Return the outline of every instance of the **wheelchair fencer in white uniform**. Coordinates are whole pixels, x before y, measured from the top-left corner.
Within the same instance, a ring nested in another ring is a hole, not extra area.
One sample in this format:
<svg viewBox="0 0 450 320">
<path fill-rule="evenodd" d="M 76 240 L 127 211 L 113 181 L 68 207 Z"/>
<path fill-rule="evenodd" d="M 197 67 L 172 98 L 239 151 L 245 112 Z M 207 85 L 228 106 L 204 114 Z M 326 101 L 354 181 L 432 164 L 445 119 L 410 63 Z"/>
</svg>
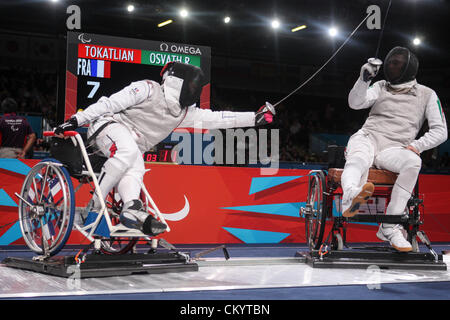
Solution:
<svg viewBox="0 0 450 320">
<path fill-rule="evenodd" d="M 191 65 L 171 61 L 161 70 L 162 84 L 149 80 L 136 81 L 109 97 L 103 97 L 82 111 L 77 112 L 66 122 L 57 127 L 54 131 L 57 136 L 66 131 L 70 131 L 89 123 L 88 138 L 98 131 L 95 141 L 98 148 L 108 159 L 103 165 L 99 178 L 99 184 L 102 195 L 106 195 L 115 186 L 124 204 L 120 217 L 120 222 L 127 227 L 138 229 L 145 234 L 154 235 L 164 232 L 166 226 L 142 210 L 142 202 L 138 199 L 145 170 L 142 154 L 156 145 L 170 134 L 176 127 L 185 128 L 220 129 L 240 127 L 251 127 L 272 122 L 275 112 L 268 102 L 256 112 L 240 112 L 220 111 L 214 112 L 208 109 L 201 109 L 195 106 L 200 97 L 205 78 L 201 69 Z M 100 202 L 95 194 L 90 204 L 90 212 L 99 208 Z"/>
<path fill-rule="evenodd" d="M 379 169 L 383 169 L 398 173 L 398 177 L 392 190 L 391 199 L 385 213 L 391 215 L 403 215 L 417 180 L 422 163 L 420 156 L 422 152 L 435 147 L 446 141 L 447 137 L 447 128 L 445 116 L 437 94 L 432 89 L 417 83 L 416 78 L 418 67 L 418 59 L 409 49 L 401 47 L 395 47 L 386 56 L 383 67 L 386 80 L 378 81 L 371 85 L 371 81 L 377 74 L 379 67 L 366 62 L 361 69 L 360 76 L 349 93 L 348 100 L 350 108 L 357 110 L 371 108 L 369 115 L 361 129 L 351 136 L 346 149 L 346 161 L 341 180 L 343 192 L 343 217 L 351 217 L 357 214 L 359 206 L 370 196 L 374 188 L 373 184 L 366 181 L 370 167 L 374 166 Z M 411 244 L 405 239 L 402 226 L 382 223 L 377 233 L 377 237 L 390 243 L 396 250 L 406 252 L 412 250 Z M 426 119 L 428 123 L 429 130 L 421 137 L 417 136 Z"/>
</svg>

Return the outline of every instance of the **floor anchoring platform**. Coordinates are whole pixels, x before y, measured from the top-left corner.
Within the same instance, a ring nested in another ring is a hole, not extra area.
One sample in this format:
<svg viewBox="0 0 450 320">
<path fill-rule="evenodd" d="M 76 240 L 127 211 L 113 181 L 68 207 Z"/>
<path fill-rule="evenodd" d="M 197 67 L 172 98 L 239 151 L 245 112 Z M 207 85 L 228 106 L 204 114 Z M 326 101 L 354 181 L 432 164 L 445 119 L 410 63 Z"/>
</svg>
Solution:
<svg viewBox="0 0 450 320">
<path fill-rule="evenodd" d="M 297 251 L 295 257 L 304 257 L 307 264 L 314 268 L 323 268 L 366 269 L 372 266 L 376 266 L 381 269 L 428 270 L 447 270 L 447 266 L 443 259 L 442 255 L 435 256 L 431 253 L 413 252 L 404 253 L 382 248 L 356 248 L 358 249 L 338 250 L 333 250 L 321 256 L 318 250 L 313 250 L 309 252 L 303 252 Z"/>
<path fill-rule="evenodd" d="M 4 259 L 2 263 L 9 267 L 32 271 L 50 275 L 69 278 L 75 276 L 82 278 L 107 277 L 137 274 L 151 274 L 177 272 L 198 271 L 198 265 L 190 260 L 185 254 L 175 253 L 157 253 L 143 254 L 139 253 L 118 255 L 92 254 L 86 255 L 84 262 L 80 264 L 76 264 L 75 256 L 55 256 L 43 261 L 30 259 L 12 257 Z M 75 271 L 78 274 L 74 275 Z"/>
</svg>

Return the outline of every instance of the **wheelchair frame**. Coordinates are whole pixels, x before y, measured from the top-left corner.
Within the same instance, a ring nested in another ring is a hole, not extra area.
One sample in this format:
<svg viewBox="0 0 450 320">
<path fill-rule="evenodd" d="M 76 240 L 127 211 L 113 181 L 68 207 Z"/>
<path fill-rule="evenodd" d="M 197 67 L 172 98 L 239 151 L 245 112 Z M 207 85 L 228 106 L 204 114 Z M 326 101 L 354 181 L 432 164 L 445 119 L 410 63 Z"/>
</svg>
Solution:
<svg viewBox="0 0 450 320">
<path fill-rule="evenodd" d="M 442 255 L 438 255 L 431 247 L 431 243 L 425 233 L 418 228 L 424 223 L 419 207 L 423 205 L 423 200 L 419 198 L 418 184 L 416 184 L 413 194 L 407 205 L 408 214 L 402 215 L 358 214 L 353 217 L 333 216 L 333 201 L 335 196 L 342 196 L 342 191 L 339 183 L 335 183 L 326 170 L 311 170 L 309 174 L 307 201 L 305 207 L 301 209 L 301 214 L 305 218 L 306 240 L 310 253 L 296 253 L 300 256 L 306 256 L 306 260 L 315 267 L 337 267 L 341 268 L 356 267 L 367 267 L 374 264 L 380 265 L 386 268 L 392 267 L 397 268 L 431 268 L 441 270 L 446 270 L 446 266 L 442 259 Z M 411 253 L 402 253 L 388 247 L 379 247 L 357 248 L 363 250 L 354 250 L 348 246 L 346 236 L 347 224 L 353 222 L 366 222 L 402 224 L 407 232 L 407 239 L 412 243 L 413 249 Z M 373 196 L 387 196 L 386 192 L 392 189 L 393 184 L 378 184 L 374 183 L 376 187 Z M 429 253 L 420 253 L 417 238 L 429 248 Z M 331 228 L 326 236 L 327 221 L 332 220 Z M 385 193 L 379 188 L 384 188 Z"/>
<path fill-rule="evenodd" d="M 81 135 L 75 131 L 66 131 L 63 136 L 70 138 L 75 147 L 79 146 L 87 170 L 80 173 L 94 183 L 94 191 L 100 200 L 101 208 L 96 217 L 86 225 L 81 225 L 74 220 L 75 210 L 75 193 L 85 183 L 80 180 L 80 185 L 74 190 L 70 175 L 63 164 L 53 159 L 45 159 L 34 166 L 26 177 L 20 194 L 16 193 L 19 200 L 19 218 L 21 230 L 27 245 L 31 250 L 41 255 L 37 259 L 45 259 L 58 253 L 64 246 L 69 237 L 73 227 L 92 243 L 96 250 L 100 250 L 102 241 L 96 234 L 99 228 L 105 229 L 110 238 L 121 237 L 136 241 L 141 237 L 150 242 L 152 238 L 136 229 L 129 229 L 121 224 L 113 225 L 106 203 L 100 189 L 97 175 L 93 170 Z M 166 231 L 170 231 L 170 228 L 142 181 L 141 190 L 145 199 L 144 204 L 150 215 L 150 206 L 158 219 L 167 226 Z M 62 192 L 62 200 L 55 204 L 55 198 L 52 192 L 53 188 L 58 189 L 58 186 L 51 186 L 51 177 L 54 173 L 56 181 L 63 183 L 59 187 Z M 39 196 L 30 199 L 30 192 L 37 193 L 38 189 L 36 181 L 39 171 L 45 171 L 44 176 L 39 178 L 43 181 Z M 54 136 L 54 132 L 44 132 L 44 136 L 50 137 Z M 33 237 L 39 238 L 40 234 L 40 244 L 36 243 Z M 57 227 L 60 231 L 55 234 Z M 34 190 L 30 191 L 33 184 Z"/>
</svg>

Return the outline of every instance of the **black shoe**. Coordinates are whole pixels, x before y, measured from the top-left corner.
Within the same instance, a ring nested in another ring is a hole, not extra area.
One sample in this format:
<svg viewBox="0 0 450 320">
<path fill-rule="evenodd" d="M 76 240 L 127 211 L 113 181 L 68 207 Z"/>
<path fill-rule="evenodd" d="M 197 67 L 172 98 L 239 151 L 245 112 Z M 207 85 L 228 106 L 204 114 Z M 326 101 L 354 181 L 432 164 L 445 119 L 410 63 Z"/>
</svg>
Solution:
<svg viewBox="0 0 450 320">
<path fill-rule="evenodd" d="M 160 234 L 166 231 L 167 225 L 157 220 L 151 215 L 149 215 L 144 222 L 142 228 L 143 233 L 151 236 L 155 236 Z"/>
</svg>

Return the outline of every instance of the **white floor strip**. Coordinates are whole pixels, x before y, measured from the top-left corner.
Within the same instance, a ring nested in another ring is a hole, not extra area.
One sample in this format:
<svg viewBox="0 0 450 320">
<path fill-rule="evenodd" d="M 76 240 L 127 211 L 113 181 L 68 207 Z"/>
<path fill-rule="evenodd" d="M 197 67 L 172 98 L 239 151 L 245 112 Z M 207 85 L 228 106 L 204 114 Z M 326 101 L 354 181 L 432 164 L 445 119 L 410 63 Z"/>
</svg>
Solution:
<svg viewBox="0 0 450 320">
<path fill-rule="evenodd" d="M 349 269 L 314 269 L 294 258 L 233 258 L 227 261 L 220 259 L 206 259 L 199 262 L 199 272 L 191 272 L 139 275 L 91 279 L 63 278 L 0 266 L 0 298 L 38 297 L 109 294 L 166 292 L 212 290 L 305 287 L 339 285 L 367 285 L 368 290 L 381 286 L 386 283 L 429 282 L 450 281 L 450 271 L 381 270 L 371 269 L 367 270 Z M 450 256 L 444 256 L 444 261 L 450 266 Z"/>
</svg>

